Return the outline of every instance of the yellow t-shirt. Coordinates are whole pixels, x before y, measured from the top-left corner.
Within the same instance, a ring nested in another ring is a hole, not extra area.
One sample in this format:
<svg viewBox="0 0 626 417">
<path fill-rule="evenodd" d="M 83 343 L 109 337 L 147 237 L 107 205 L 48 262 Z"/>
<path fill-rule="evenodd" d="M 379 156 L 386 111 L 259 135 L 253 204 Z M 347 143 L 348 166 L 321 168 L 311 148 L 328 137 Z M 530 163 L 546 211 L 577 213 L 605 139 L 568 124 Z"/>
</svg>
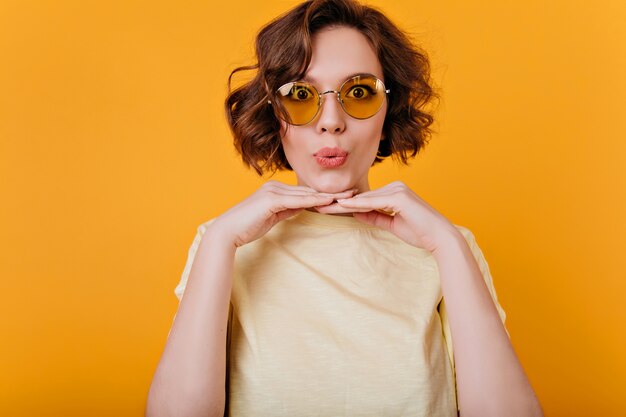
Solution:
<svg viewBox="0 0 626 417">
<path fill-rule="evenodd" d="M 279 223 L 261 238 L 236 250 L 229 322 L 227 416 L 407 416 L 442 417 L 457 416 L 456 388 L 451 334 L 445 311 L 436 261 L 429 251 L 409 245 L 387 231 L 363 224 L 350 216 L 329 215 L 303 210 L 295 216 Z M 503 322 L 507 316 L 498 302 L 487 263 L 472 234 L 467 228 L 455 225 L 462 233 L 473 252 Z M 209 221 L 199 226 L 175 294 L 181 301 L 196 251 Z"/>
</svg>

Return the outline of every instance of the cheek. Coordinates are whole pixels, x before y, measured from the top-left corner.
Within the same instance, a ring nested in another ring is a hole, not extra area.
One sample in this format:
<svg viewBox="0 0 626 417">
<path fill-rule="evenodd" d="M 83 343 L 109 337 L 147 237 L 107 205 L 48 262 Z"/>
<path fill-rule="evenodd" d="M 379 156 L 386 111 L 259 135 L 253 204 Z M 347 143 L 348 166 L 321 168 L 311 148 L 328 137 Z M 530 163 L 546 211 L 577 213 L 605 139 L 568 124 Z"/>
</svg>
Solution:
<svg viewBox="0 0 626 417">
<path fill-rule="evenodd" d="M 293 129 L 285 123 L 281 121 L 280 129 L 279 134 L 281 139 L 281 143 L 286 153 L 292 146 L 294 139 Z"/>
<path fill-rule="evenodd" d="M 383 129 L 385 118 L 385 113 L 382 113 L 382 108 L 380 113 L 369 119 L 369 122 L 362 132 L 362 134 L 366 139 L 370 146 L 377 149 L 379 145 L 381 138 L 383 134 Z"/>
<path fill-rule="evenodd" d="M 379 123 L 368 123 L 367 126 L 363 126 L 355 136 L 359 138 L 359 142 L 353 151 L 358 152 L 360 162 L 358 164 L 359 167 L 365 167 L 369 168 L 373 163 L 378 153 L 380 142 L 380 138 L 381 136 Z"/>
<path fill-rule="evenodd" d="M 302 138 L 302 134 L 297 127 L 291 126 L 287 127 L 286 123 L 281 123 L 281 127 L 280 134 L 282 147 L 286 157 L 292 168 L 297 165 L 297 161 L 303 159 L 300 151 L 303 148 L 300 144 Z"/>
<path fill-rule="evenodd" d="M 371 119 L 370 119 L 372 123 L 368 126 L 367 136 L 368 150 L 368 154 L 371 158 L 371 162 L 373 162 L 377 155 L 381 140 L 383 132 L 383 128 L 385 117 L 385 112 L 378 114 Z M 381 113 L 384 109 L 381 109 Z"/>
</svg>

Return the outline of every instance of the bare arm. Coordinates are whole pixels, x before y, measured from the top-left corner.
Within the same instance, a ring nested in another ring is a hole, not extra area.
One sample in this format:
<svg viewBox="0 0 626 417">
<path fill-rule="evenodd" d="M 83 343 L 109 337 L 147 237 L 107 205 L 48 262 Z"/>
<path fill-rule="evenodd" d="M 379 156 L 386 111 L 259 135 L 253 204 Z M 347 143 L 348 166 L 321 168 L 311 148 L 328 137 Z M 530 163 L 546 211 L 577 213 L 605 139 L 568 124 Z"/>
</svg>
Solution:
<svg viewBox="0 0 626 417">
<path fill-rule="evenodd" d="M 399 180 L 378 189 L 362 193 L 348 199 L 338 199 L 336 204 L 331 204 L 317 210 L 326 213 L 352 212 L 355 218 L 365 223 L 379 227 L 392 233 L 412 246 L 426 249 L 432 253 L 437 263 L 452 337 L 460 415 L 464 417 L 543 417 L 542 409 L 517 357 L 473 253 L 464 236 L 457 227 Z M 393 214 L 381 213 L 380 209 Z"/>
<path fill-rule="evenodd" d="M 455 361 L 458 397 L 461 417 L 481 416 L 538 417 L 543 416 L 541 406 L 517 357 L 471 250 L 462 234 L 455 229 L 445 244 L 433 253 L 438 264 L 443 294 L 446 304 L 452 337 Z"/>
<path fill-rule="evenodd" d="M 174 320 L 165 348 L 152 381 L 148 397 L 146 417 L 173 416 L 223 416 L 225 405 L 226 348 L 227 325 L 232 283 L 232 275 L 236 246 L 223 236 L 215 227 L 209 226 L 202 239 L 191 269 L 187 286 Z"/>
<path fill-rule="evenodd" d="M 294 186 L 271 180 L 264 184 L 252 195 L 220 216 L 209 225 L 202 238 L 190 271 L 187 285 L 149 391 L 146 417 L 174 416 L 179 417 L 222 417 L 225 409 L 226 345 L 228 317 L 233 277 L 234 259 L 237 248 L 259 238 L 269 231 L 276 223 L 294 215 L 304 208 L 330 204 L 336 198 L 353 196 L 355 189 L 337 193 L 320 193 L 311 188 L 303 186 Z"/>
</svg>

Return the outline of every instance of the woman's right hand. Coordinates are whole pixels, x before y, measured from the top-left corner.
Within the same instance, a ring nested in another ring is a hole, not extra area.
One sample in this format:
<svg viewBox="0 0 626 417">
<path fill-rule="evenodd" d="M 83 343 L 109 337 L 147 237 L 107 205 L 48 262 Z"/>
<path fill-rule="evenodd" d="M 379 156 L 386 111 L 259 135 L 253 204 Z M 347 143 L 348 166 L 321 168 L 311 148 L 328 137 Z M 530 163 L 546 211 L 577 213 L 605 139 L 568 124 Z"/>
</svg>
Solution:
<svg viewBox="0 0 626 417">
<path fill-rule="evenodd" d="M 309 187 L 289 185 L 275 180 L 270 180 L 262 185 L 256 192 L 215 219 L 211 226 L 220 230 L 222 236 L 226 236 L 235 247 L 239 247 L 255 240 L 263 236 L 275 225 L 279 222 L 296 214 L 306 208 L 329 205 L 338 198 L 348 198 L 353 196 L 356 190 L 349 190 L 339 193 L 321 193 Z"/>
</svg>

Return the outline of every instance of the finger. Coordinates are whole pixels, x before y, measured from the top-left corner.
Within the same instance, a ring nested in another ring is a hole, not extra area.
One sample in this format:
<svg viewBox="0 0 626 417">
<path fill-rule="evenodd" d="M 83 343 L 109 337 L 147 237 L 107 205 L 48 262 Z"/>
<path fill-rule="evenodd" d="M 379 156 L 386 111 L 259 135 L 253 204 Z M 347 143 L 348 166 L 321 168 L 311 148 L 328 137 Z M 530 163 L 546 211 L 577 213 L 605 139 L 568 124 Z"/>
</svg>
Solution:
<svg viewBox="0 0 626 417">
<path fill-rule="evenodd" d="M 287 190 L 296 190 L 313 193 L 317 193 L 331 195 L 337 195 L 351 192 L 353 193 L 357 191 L 357 189 L 345 190 L 340 192 L 334 193 L 320 192 L 310 187 L 304 186 L 293 185 L 282 183 L 283 182 L 274 181 L 272 184 L 280 189 Z"/>
<path fill-rule="evenodd" d="M 272 191 L 277 194 L 290 195 L 299 195 L 303 196 L 308 195 L 317 195 L 327 197 L 333 197 L 333 199 L 345 198 L 349 198 L 354 196 L 355 190 L 347 190 L 342 192 L 336 193 L 324 193 L 315 191 L 299 190 L 280 189 L 276 190 L 276 189 Z"/>
<path fill-rule="evenodd" d="M 288 209 L 306 208 L 308 207 L 323 206 L 332 203 L 335 199 L 331 196 L 309 195 L 300 196 L 290 195 L 281 195 L 279 194 L 277 198 L 272 198 L 270 210 L 275 213 Z"/>
<path fill-rule="evenodd" d="M 354 209 L 342 207 L 336 203 L 333 203 L 328 205 L 323 206 L 319 206 L 313 207 L 319 212 L 325 214 L 349 213 L 355 212 L 354 211 Z"/>
<path fill-rule="evenodd" d="M 300 190 L 280 189 L 271 190 L 272 193 L 280 195 L 297 195 L 301 196 L 314 195 L 318 195 L 326 197 L 332 197 L 336 199 L 339 198 L 348 198 L 353 195 L 353 191 L 349 190 L 339 193 L 320 193 L 313 191 Z"/>
<path fill-rule="evenodd" d="M 394 211 L 389 211 L 381 209 L 359 208 L 352 208 L 342 207 L 335 203 L 331 204 L 331 205 L 315 207 L 315 209 L 321 213 L 327 214 L 346 213 L 360 213 L 377 212 L 386 215 L 390 217 L 394 217 L 397 213 Z"/>
<path fill-rule="evenodd" d="M 299 189 L 277 187 L 276 183 L 268 184 L 270 185 L 265 186 L 263 190 L 259 190 L 259 195 L 271 200 L 276 201 L 277 196 L 285 196 L 285 195 L 302 197 L 311 196 L 332 197 L 332 201 L 339 198 L 348 198 L 352 197 L 355 190 L 347 190 L 340 193 L 319 193 L 315 191 L 311 191 Z"/>
<path fill-rule="evenodd" d="M 324 206 L 318 206 L 314 207 L 317 211 L 325 214 L 346 213 L 355 213 L 359 212 L 361 213 L 365 213 L 373 211 L 381 213 L 390 216 L 394 216 L 396 213 L 392 211 L 388 211 L 381 209 L 361 208 L 345 207 L 335 202 Z"/>
<path fill-rule="evenodd" d="M 376 196 L 364 196 L 360 198 L 338 199 L 337 203 L 343 207 L 355 209 L 357 211 L 383 210 L 389 212 L 399 213 L 401 210 L 394 201 L 394 200 L 385 195 Z M 360 210 L 365 209 L 367 210 Z"/>
<path fill-rule="evenodd" d="M 354 197 L 366 196 L 379 195 L 387 195 L 392 194 L 398 191 L 397 187 L 392 185 L 393 184 L 387 184 L 386 186 L 373 190 L 366 191 L 358 194 Z"/>
<path fill-rule="evenodd" d="M 356 190 L 352 189 L 354 190 L 347 190 L 342 192 L 336 193 L 323 193 L 321 192 L 316 194 L 327 196 L 331 196 L 335 198 L 335 199 L 342 198 L 348 198 L 353 197 Z"/>
<path fill-rule="evenodd" d="M 342 198 L 350 198 L 354 196 L 353 190 L 344 191 L 340 193 L 332 194 L 334 193 L 318 193 L 316 192 L 312 193 L 304 191 L 290 191 L 286 190 L 284 191 L 279 191 L 274 194 L 290 195 L 295 195 L 304 196 L 313 195 L 323 197 L 332 197 L 333 201 Z"/>
</svg>

